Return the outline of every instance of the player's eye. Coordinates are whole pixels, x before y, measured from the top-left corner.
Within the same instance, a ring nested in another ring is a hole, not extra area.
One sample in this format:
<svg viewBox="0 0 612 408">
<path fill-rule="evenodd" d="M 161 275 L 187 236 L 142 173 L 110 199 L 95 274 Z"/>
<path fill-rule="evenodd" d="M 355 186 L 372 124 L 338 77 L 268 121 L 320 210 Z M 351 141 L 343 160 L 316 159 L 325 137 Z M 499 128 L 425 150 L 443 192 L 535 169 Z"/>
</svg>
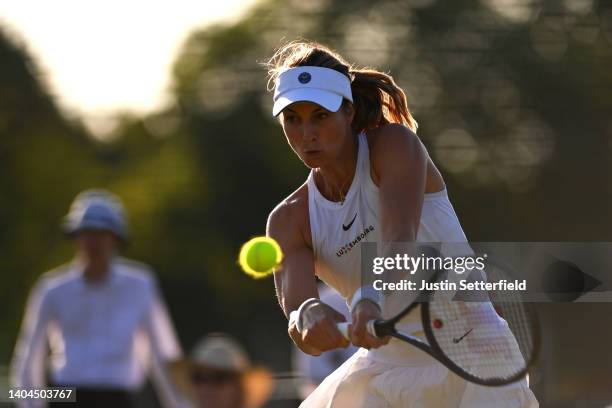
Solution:
<svg viewBox="0 0 612 408">
<path fill-rule="evenodd" d="M 287 123 L 293 123 L 297 122 L 297 118 L 296 115 L 284 115 L 284 121 Z"/>
<path fill-rule="evenodd" d="M 330 115 L 326 112 L 320 112 L 316 115 L 317 119 L 322 120 L 327 119 L 329 116 Z"/>
</svg>

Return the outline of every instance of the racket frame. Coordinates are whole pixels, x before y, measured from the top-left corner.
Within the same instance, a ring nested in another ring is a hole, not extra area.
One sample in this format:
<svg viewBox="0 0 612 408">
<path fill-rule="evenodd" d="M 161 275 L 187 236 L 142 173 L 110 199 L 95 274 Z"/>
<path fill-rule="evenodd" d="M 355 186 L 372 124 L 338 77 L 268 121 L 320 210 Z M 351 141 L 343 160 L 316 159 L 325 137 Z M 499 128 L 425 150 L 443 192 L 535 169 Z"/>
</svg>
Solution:
<svg viewBox="0 0 612 408">
<path fill-rule="evenodd" d="M 510 377 L 506 378 L 501 377 L 485 379 L 472 375 L 454 362 L 444 353 L 436 339 L 431 324 L 431 319 L 429 307 L 429 302 L 417 299 L 392 318 L 388 319 L 371 321 L 368 325 L 368 332 L 377 337 L 390 336 L 410 344 L 425 352 L 446 366 L 449 370 L 468 381 L 485 386 L 501 386 L 511 384 L 524 378 L 539 356 L 540 330 L 537 314 L 531 305 L 526 306 L 532 320 L 533 349 L 530 360 L 526 362 L 525 367 Z M 420 307 L 421 320 L 427 342 L 396 330 L 395 324 L 418 306 Z M 436 271 L 427 282 L 435 282 L 440 276 L 442 271 Z M 419 297 L 429 297 L 433 290 L 422 291 Z M 503 264 L 503 270 L 507 270 L 508 265 L 502 262 L 496 262 L 489 258 L 488 263 L 493 262 Z"/>
</svg>

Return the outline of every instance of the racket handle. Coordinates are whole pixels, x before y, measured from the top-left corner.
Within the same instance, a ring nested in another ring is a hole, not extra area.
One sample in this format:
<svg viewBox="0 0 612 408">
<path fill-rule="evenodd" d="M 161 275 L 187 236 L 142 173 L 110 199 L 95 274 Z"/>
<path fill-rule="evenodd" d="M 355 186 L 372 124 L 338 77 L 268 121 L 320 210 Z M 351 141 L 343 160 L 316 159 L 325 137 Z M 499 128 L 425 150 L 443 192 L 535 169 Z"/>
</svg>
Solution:
<svg viewBox="0 0 612 408">
<path fill-rule="evenodd" d="M 336 324 L 338 329 L 345 338 L 345 339 L 350 340 L 350 323 L 346 322 L 341 322 Z"/>
<path fill-rule="evenodd" d="M 338 329 L 347 340 L 350 340 L 350 330 L 351 324 L 347 322 L 340 322 L 342 323 L 337 323 L 337 327 Z M 372 320 L 367 323 L 367 330 L 369 334 L 375 337 L 379 337 L 376 333 L 375 324 L 375 320 Z"/>
</svg>

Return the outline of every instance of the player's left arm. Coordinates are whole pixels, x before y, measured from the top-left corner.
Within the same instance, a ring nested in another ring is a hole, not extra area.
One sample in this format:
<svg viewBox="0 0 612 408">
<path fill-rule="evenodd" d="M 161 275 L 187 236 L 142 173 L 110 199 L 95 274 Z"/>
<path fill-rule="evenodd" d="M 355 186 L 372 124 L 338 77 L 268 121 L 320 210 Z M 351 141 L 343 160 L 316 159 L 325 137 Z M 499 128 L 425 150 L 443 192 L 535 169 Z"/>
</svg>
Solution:
<svg viewBox="0 0 612 408">
<path fill-rule="evenodd" d="M 418 137 L 411 130 L 404 126 L 395 124 L 391 124 L 379 129 L 373 140 L 371 148 L 371 168 L 374 181 L 379 188 L 381 236 L 383 242 L 410 242 L 416 240 L 421 214 L 426 185 L 428 159 L 428 154 Z"/>
<path fill-rule="evenodd" d="M 381 237 L 383 243 L 398 242 L 411 242 L 416 240 L 426 185 L 426 176 L 428 161 L 427 152 L 415 134 L 404 126 L 393 124 L 377 129 L 370 139 L 370 152 L 372 178 L 379 188 Z M 369 346 L 376 347 L 388 342 L 390 338 L 382 339 L 377 339 L 367 333 L 367 321 L 379 318 L 380 308 L 367 299 L 363 299 L 354 306 L 352 312 L 353 330 L 352 335 L 353 343 L 360 346 Z"/>
</svg>

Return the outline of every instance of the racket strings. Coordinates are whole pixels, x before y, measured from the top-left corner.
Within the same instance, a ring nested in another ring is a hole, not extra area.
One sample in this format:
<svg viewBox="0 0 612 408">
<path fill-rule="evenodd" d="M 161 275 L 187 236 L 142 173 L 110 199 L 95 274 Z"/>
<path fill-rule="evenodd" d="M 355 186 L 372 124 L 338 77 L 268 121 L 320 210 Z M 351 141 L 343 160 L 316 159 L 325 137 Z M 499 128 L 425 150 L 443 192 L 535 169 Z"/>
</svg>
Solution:
<svg viewBox="0 0 612 408">
<path fill-rule="evenodd" d="M 535 354 L 535 342 L 536 322 L 529 304 L 521 302 L 520 293 L 507 291 L 505 292 L 488 292 L 488 301 L 460 301 L 447 294 L 434 294 L 429 304 L 432 335 L 441 352 L 456 366 L 474 378 L 506 380 L 524 374 L 527 364 L 531 362 Z M 489 281 L 502 279 L 501 272 L 494 268 L 487 273 Z"/>
<path fill-rule="evenodd" d="M 475 303 L 466 308 L 464 304 L 466 318 L 458 319 L 440 319 L 442 323 L 439 328 L 433 328 L 436 341 L 445 355 L 457 365 L 474 376 L 484 378 L 508 378 L 523 370 L 533 347 L 529 331 L 525 329 L 525 321 L 521 322 L 523 313 L 512 307 L 503 307 L 504 312 L 509 316 L 506 320 L 499 317 L 489 303 Z M 432 311 L 432 315 L 443 314 L 442 310 L 446 305 L 431 303 L 430 307 Z M 491 322 L 494 317 L 498 322 Z"/>
</svg>

